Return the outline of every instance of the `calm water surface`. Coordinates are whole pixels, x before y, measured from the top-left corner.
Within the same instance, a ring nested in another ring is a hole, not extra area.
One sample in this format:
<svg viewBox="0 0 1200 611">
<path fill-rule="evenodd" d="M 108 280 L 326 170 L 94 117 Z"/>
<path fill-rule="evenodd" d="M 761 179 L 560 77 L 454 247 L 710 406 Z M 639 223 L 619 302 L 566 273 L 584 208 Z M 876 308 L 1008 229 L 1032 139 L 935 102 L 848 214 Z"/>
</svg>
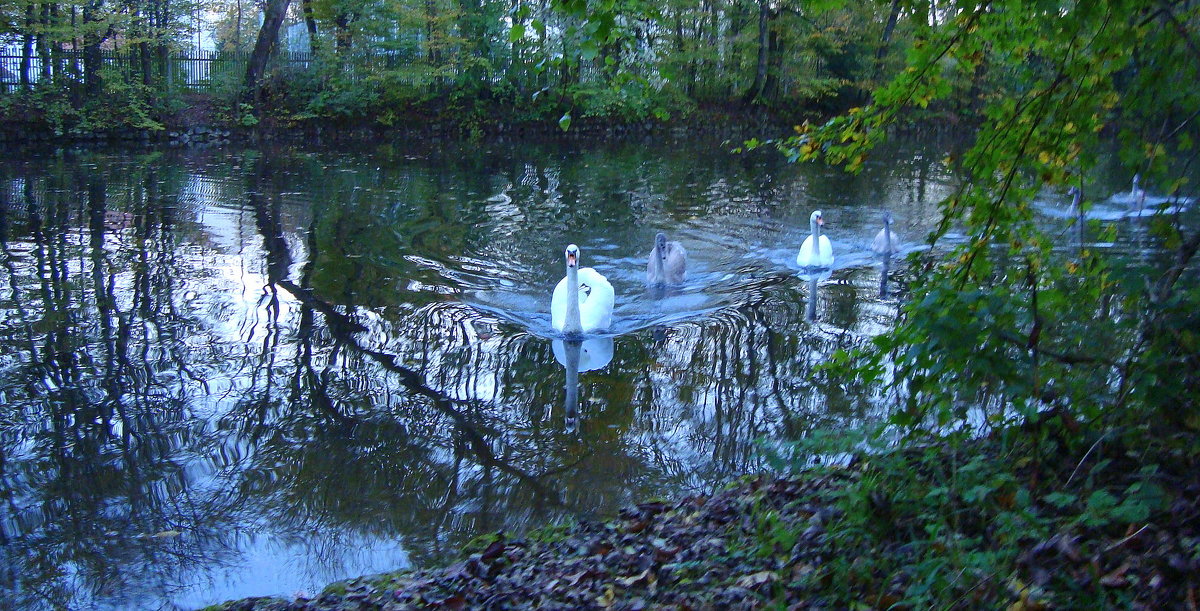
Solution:
<svg viewBox="0 0 1200 611">
<path fill-rule="evenodd" d="M 891 399 L 880 391 L 815 371 L 833 351 L 857 345 L 891 325 L 898 300 L 879 296 L 880 267 L 866 251 L 886 207 L 911 248 L 936 220 L 933 206 L 953 184 L 938 147 L 903 145 L 884 152 L 858 177 L 813 165 L 787 165 L 768 155 L 731 156 L 719 142 L 629 143 L 604 145 L 387 145 L 361 148 L 58 153 L 5 164 L 0 181 L 0 607 L 39 608 L 67 600 L 73 608 L 191 608 L 242 596 L 313 594 L 331 580 L 437 562 L 479 533 L 522 530 L 571 516 L 601 516 L 648 497 L 709 491 L 732 476 L 761 467 L 755 440 L 796 437 L 815 427 L 846 426 L 878 417 Z M 584 262 L 606 276 L 618 293 L 611 332 L 574 345 L 555 338 L 548 315 L 551 290 L 564 274 L 563 248 L 578 243 Z M 644 287 L 645 258 L 657 230 L 686 245 L 691 262 L 687 284 L 658 292 Z M 838 262 L 830 276 L 810 280 L 793 262 L 813 209 L 823 210 Z"/>
</svg>

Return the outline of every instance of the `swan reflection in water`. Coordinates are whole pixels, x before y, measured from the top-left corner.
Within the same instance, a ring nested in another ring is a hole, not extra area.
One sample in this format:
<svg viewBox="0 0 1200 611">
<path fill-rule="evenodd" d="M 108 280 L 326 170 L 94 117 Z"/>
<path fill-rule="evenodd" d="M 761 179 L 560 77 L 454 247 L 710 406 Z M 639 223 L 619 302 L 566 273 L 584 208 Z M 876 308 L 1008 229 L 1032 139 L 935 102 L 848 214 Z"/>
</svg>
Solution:
<svg viewBox="0 0 1200 611">
<path fill-rule="evenodd" d="M 832 276 L 832 269 L 810 269 L 799 273 L 798 277 L 808 283 L 808 301 L 806 305 L 806 321 L 811 322 L 816 322 L 816 307 L 819 283 L 828 279 Z"/>
<path fill-rule="evenodd" d="M 890 212 L 885 211 L 882 218 L 883 226 L 872 241 L 871 250 L 882 261 L 882 269 L 880 277 L 879 294 L 880 299 L 886 297 L 888 276 L 890 269 L 892 256 L 900 252 L 900 237 L 892 230 L 893 217 Z"/>
<path fill-rule="evenodd" d="M 578 429 L 579 385 L 579 373 L 603 368 L 612 361 L 614 350 L 614 341 L 612 337 L 599 337 L 583 340 L 571 340 L 557 339 L 553 340 L 552 348 L 556 359 L 566 369 L 566 380 L 565 384 L 566 396 L 565 406 L 566 426 L 569 432 L 574 432 Z"/>
</svg>

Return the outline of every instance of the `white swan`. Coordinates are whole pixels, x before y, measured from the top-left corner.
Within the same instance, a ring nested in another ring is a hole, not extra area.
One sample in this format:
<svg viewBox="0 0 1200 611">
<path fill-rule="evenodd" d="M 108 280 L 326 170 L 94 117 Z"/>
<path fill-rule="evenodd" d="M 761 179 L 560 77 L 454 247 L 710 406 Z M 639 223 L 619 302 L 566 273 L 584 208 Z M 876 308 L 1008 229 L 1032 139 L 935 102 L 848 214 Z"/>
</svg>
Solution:
<svg viewBox="0 0 1200 611">
<path fill-rule="evenodd" d="M 553 293 L 551 305 L 552 324 L 555 329 L 565 334 L 570 335 L 606 330 L 610 324 L 615 295 L 613 288 L 606 278 L 591 268 L 579 269 L 579 248 L 572 243 L 565 249 L 566 275 L 558 284 Z"/>
<path fill-rule="evenodd" d="M 1085 215 L 1081 205 L 1082 192 L 1079 187 L 1073 186 L 1068 190 L 1068 194 L 1072 196 L 1071 210 L 1076 216 L 1075 222 L 1076 226 L 1078 241 L 1078 246 L 1081 257 L 1084 248 L 1086 223 L 1085 219 Z"/>
<path fill-rule="evenodd" d="M 899 251 L 900 242 L 899 238 L 891 228 L 893 220 L 893 218 L 890 212 L 884 212 L 883 217 L 884 226 L 876 235 L 871 245 L 871 249 L 877 256 L 884 257 L 889 257 Z"/>
<path fill-rule="evenodd" d="M 652 285 L 669 284 L 681 284 L 686 278 L 687 250 L 677 241 L 668 242 L 664 233 L 660 232 L 656 236 L 654 246 L 648 258 L 647 271 L 647 282 Z"/>
<path fill-rule="evenodd" d="M 802 267 L 832 267 L 834 259 L 831 243 L 827 237 L 821 234 L 821 228 L 823 224 L 822 211 L 816 210 L 810 216 L 810 225 L 811 235 L 803 242 L 796 259 L 797 264 Z"/>
<path fill-rule="evenodd" d="M 1067 193 L 1072 197 L 1071 211 L 1078 213 L 1081 212 L 1080 206 L 1081 196 L 1081 190 L 1075 186 L 1071 186 Z"/>
</svg>

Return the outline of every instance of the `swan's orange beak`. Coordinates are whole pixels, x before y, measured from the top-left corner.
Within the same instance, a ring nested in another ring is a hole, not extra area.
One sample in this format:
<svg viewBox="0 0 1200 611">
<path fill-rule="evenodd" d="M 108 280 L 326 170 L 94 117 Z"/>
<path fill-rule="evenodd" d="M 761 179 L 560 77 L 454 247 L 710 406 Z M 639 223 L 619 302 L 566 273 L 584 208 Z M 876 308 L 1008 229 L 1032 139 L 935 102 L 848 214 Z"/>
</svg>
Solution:
<svg viewBox="0 0 1200 611">
<path fill-rule="evenodd" d="M 568 266 L 573 267 L 577 267 L 577 254 L 573 252 L 568 252 L 566 257 Z"/>
<path fill-rule="evenodd" d="M 822 228 L 824 224 L 823 217 L 819 217 L 818 216 L 817 221 L 818 226 L 822 226 Z"/>
</svg>

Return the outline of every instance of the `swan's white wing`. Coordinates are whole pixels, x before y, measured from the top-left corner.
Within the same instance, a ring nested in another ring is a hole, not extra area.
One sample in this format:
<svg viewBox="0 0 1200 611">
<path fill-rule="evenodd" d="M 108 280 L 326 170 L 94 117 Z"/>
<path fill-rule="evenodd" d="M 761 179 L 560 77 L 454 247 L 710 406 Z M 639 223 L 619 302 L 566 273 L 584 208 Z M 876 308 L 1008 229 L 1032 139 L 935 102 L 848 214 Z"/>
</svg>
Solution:
<svg viewBox="0 0 1200 611">
<path fill-rule="evenodd" d="M 803 241 L 796 257 L 796 264 L 803 267 L 808 265 L 808 261 L 811 257 L 811 235 Z"/>
<path fill-rule="evenodd" d="M 582 330 L 586 332 L 609 329 L 611 319 L 611 315 L 615 300 L 615 292 L 607 279 L 592 268 L 581 268 L 578 273 L 580 285 L 587 285 L 591 290 L 585 300 L 581 295 L 580 312 Z"/>
<path fill-rule="evenodd" d="M 891 238 L 891 242 L 889 246 L 888 241 L 888 231 L 885 227 L 877 233 L 871 245 L 871 250 L 878 255 L 893 254 L 899 251 L 899 239 L 897 235 L 894 231 L 890 232 Z"/>
<path fill-rule="evenodd" d="M 672 241 L 667 243 L 666 268 L 666 278 L 669 283 L 682 283 L 686 277 L 687 251 L 678 241 Z"/>
<path fill-rule="evenodd" d="M 833 265 L 834 259 L 833 251 L 831 241 L 824 235 L 820 235 L 820 255 L 818 264 L 824 267 L 830 267 Z"/>
<path fill-rule="evenodd" d="M 816 264 L 813 260 L 813 236 L 809 235 L 803 242 L 796 258 L 796 262 L 799 266 L 806 267 L 812 266 Z"/>
<path fill-rule="evenodd" d="M 660 263 L 656 248 L 651 250 L 647 267 L 647 281 L 652 284 L 662 283 L 673 284 L 681 284 L 686 278 L 687 252 L 680 242 L 672 241 L 666 243 L 664 261 Z"/>
<path fill-rule="evenodd" d="M 813 248 L 813 236 L 809 235 L 802 244 L 796 259 L 797 264 L 802 267 L 827 267 L 832 266 L 833 262 L 832 244 L 825 235 L 820 235 L 820 257 L 814 257 Z"/>
</svg>

